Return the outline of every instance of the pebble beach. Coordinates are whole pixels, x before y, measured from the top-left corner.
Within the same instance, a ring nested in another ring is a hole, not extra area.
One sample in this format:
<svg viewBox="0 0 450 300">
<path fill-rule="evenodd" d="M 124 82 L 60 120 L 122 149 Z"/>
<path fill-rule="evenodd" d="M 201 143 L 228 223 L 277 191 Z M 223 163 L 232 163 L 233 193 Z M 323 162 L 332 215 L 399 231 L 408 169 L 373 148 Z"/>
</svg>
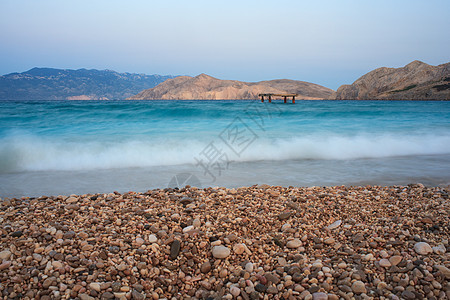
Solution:
<svg viewBox="0 0 450 300">
<path fill-rule="evenodd" d="M 234 189 L 185 187 L 181 189 L 154 189 L 141 194 L 136 192 L 14 198 L 1 198 L 0 217 L 1 230 L 0 261 L 0 292 L 3 299 L 288 299 L 450 299 L 449 189 L 412 184 L 407 186 L 313 187 L 288 187 L 261 185 Z"/>
</svg>

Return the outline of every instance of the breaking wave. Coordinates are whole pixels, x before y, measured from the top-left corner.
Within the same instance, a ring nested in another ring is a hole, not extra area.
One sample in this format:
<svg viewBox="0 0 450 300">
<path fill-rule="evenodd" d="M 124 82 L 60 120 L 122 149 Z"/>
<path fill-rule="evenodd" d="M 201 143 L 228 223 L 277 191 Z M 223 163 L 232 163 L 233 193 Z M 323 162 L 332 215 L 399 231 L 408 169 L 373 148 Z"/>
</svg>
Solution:
<svg viewBox="0 0 450 300">
<path fill-rule="evenodd" d="M 197 160 L 204 158 L 202 152 L 212 140 L 216 143 L 215 147 L 231 161 L 292 160 L 345 160 L 401 156 L 450 154 L 450 136 L 444 134 L 440 135 L 415 135 L 411 136 L 387 134 L 373 136 L 365 135 L 348 136 L 342 135 L 305 136 L 301 137 L 272 139 L 256 138 L 246 149 L 241 148 L 237 151 L 239 155 L 222 142 L 215 140 L 178 139 L 170 138 L 163 140 L 145 139 L 136 137 L 132 140 L 116 141 L 89 141 L 79 140 L 63 141 L 53 138 L 19 134 L 0 138 L 0 173 L 31 171 L 62 170 L 62 171 L 125 168 L 189 164 L 196 164 Z"/>
</svg>

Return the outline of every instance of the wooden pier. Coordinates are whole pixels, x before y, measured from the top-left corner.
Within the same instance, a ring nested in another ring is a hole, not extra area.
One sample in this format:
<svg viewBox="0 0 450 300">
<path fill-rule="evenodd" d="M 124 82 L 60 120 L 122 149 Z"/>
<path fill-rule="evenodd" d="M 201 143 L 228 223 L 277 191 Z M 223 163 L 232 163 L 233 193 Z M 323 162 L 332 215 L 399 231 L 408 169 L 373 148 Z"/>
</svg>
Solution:
<svg viewBox="0 0 450 300">
<path fill-rule="evenodd" d="M 295 104 L 295 97 L 299 95 L 297 94 L 278 94 L 270 93 L 267 93 L 263 94 L 259 94 L 259 97 L 261 97 L 261 102 L 264 102 L 264 97 L 268 97 L 268 100 L 270 104 L 272 101 L 272 97 L 281 97 L 284 99 L 284 103 L 287 103 L 287 99 L 288 97 L 292 97 L 292 103 Z"/>
</svg>

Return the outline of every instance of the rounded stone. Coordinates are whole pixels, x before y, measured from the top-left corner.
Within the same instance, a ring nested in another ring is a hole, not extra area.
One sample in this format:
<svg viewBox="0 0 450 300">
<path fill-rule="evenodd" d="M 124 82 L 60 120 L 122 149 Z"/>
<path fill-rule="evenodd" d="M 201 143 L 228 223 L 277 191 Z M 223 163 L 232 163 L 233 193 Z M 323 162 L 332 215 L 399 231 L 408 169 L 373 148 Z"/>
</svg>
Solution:
<svg viewBox="0 0 450 300">
<path fill-rule="evenodd" d="M 83 251 L 89 251 L 93 250 L 94 246 L 89 244 L 84 245 L 81 249 Z"/>
<path fill-rule="evenodd" d="M 434 267 L 443 274 L 446 279 L 450 279 L 450 269 L 446 267 L 443 265 L 435 265 Z"/>
<path fill-rule="evenodd" d="M 428 243 L 424 242 L 419 242 L 415 244 L 414 247 L 415 252 L 421 255 L 427 255 L 433 252 L 432 248 L 431 247 Z"/>
<path fill-rule="evenodd" d="M 444 245 L 441 244 L 435 247 L 432 247 L 433 252 L 437 254 L 441 255 L 446 253 L 446 249 Z"/>
<path fill-rule="evenodd" d="M 243 244 L 238 244 L 234 245 L 233 249 L 234 253 L 238 254 L 239 255 L 243 254 L 245 250 L 245 245 Z"/>
<path fill-rule="evenodd" d="M 0 271 L 3 270 L 4 270 L 10 267 L 11 265 L 11 261 L 3 261 L 0 265 Z"/>
<path fill-rule="evenodd" d="M 278 293 L 278 289 L 274 286 L 269 286 L 266 291 L 268 292 L 266 293 L 272 294 L 276 294 Z"/>
<path fill-rule="evenodd" d="M 52 264 L 53 268 L 58 269 L 58 268 L 62 268 L 64 266 L 62 262 L 58 261 L 53 261 Z"/>
<path fill-rule="evenodd" d="M 253 263 L 249 262 L 245 265 L 245 270 L 250 273 L 252 273 L 254 268 Z"/>
<path fill-rule="evenodd" d="M 324 242 L 325 244 L 330 245 L 334 244 L 335 243 L 335 239 L 332 237 L 325 239 Z"/>
<path fill-rule="evenodd" d="M 357 294 L 366 293 L 367 291 L 365 285 L 362 281 L 356 281 L 352 284 L 351 288 L 353 292 Z"/>
<path fill-rule="evenodd" d="M 201 225 L 201 221 L 198 219 L 194 219 L 193 221 L 193 225 L 195 228 L 199 228 Z"/>
<path fill-rule="evenodd" d="M 97 291 L 95 292 L 100 292 L 101 288 L 99 283 L 93 282 L 94 283 L 90 283 L 89 286 L 91 289 Z"/>
<path fill-rule="evenodd" d="M 396 255 L 391 257 L 390 256 L 389 260 L 391 264 L 391 265 L 395 266 L 399 264 L 402 260 L 403 259 L 402 256 Z"/>
<path fill-rule="evenodd" d="M 192 226 L 188 226 L 184 228 L 183 227 L 183 232 L 186 233 L 190 231 L 194 230 L 194 226 L 190 225 Z"/>
<path fill-rule="evenodd" d="M 11 251 L 7 250 L 3 250 L 5 251 L 1 251 L 0 254 L 0 260 L 9 260 L 12 254 Z"/>
<path fill-rule="evenodd" d="M 136 244 L 141 245 L 143 245 L 145 243 L 144 239 L 143 239 L 139 237 L 137 237 L 136 240 Z"/>
<path fill-rule="evenodd" d="M 209 261 L 204 262 L 201 266 L 200 269 L 202 273 L 208 273 L 211 269 L 211 265 Z"/>
<path fill-rule="evenodd" d="M 257 291 L 261 293 L 265 292 L 267 289 L 268 288 L 264 285 L 260 283 L 257 283 L 254 288 Z"/>
<path fill-rule="evenodd" d="M 339 219 L 338 221 L 336 221 L 328 226 L 327 228 L 328 230 L 332 230 L 338 228 L 342 223 L 341 219 L 340 221 Z"/>
<path fill-rule="evenodd" d="M 292 240 L 291 240 L 286 243 L 286 247 L 291 249 L 295 249 L 300 247 L 301 245 L 302 247 L 302 242 L 298 239 L 297 238 Z"/>
<path fill-rule="evenodd" d="M 388 268 L 389 267 L 392 265 L 390 261 L 387 259 L 382 259 L 379 261 L 379 265 L 382 267 Z"/>
<path fill-rule="evenodd" d="M 214 246 L 212 250 L 213 257 L 221 259 L 225 258 L 229 256 L 231 251 L 230 250 L 230 249 L 224 246 Z"/>
<path fill-rule="evenodd" d="M 230 293 L 235 297 L 238 297 L 240 295 L 241 291 L 238 287 L 234 286 L 233 285 L 230 289 Z"/>
<path fill-rule="evenodd" d="M 320 292 L 316 292 L 312 294 L 313 300 L 326 300 L 328 299 L 328 295 L 326 293 Z"/>
<path fill-rule="evenodd" d="M 150 234 L 148 238 L 149 242 L 152 243 L 156 243 L 158 239 L 154 234 Z"/>
</svg>

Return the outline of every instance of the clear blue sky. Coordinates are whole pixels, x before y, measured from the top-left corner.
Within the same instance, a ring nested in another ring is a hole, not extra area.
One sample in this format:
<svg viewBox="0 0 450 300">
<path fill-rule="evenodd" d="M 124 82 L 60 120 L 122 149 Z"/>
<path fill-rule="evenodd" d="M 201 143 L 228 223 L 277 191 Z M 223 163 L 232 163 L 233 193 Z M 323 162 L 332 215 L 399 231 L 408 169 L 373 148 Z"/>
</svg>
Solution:
<svg viewBox="0 0 450 300">
<path fill-rule="evenodd" d="M 321 1 L 279 0 L 275 1 L 255 0 L 203 0 L 121 0 L 0 0 L 0 74 L 25 71 L 35 66 L 61 68 L 91 68 L 151 74 L 179 74 L 194 75 L 205 73 L 223 79 L 255 81 L 279 78 L 287 78 L 313 82 L 335 89 L 341 84 L 350 83 L 368 71 L 381 66 L 398 67 L 417 59 L 435 65 L 450 61 L 450 0 L 383 0 L 371 1 L 359 0 Z"/>
</svg>

